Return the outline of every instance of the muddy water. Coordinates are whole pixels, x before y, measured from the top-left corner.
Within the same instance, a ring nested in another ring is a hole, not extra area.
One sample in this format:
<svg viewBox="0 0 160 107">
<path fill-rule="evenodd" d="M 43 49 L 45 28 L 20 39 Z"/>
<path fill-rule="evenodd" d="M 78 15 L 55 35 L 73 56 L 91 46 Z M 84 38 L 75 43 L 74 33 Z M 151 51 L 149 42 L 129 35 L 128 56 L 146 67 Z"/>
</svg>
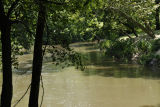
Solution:
<svg viewBox="0 0 160 107">
<path fill-rule="evenodd" d="M 90 44 L 86 43 L 78 43 L 71 45 L 75 50 L 80 52 L 85 55 L 87 60 L 83 61 L 86 65 L 85 71 L 78 70 L 73 67 L 69 67 L 64 69 L 55 69 L 55 66 L 50 63 L 45 63 L 43 67 L 43 74 L 42 72 L 43 77 L 45 92 L 43 103 L 43 107 L 160 107 L 160 74 L 158 70 L 153 69 L 133 64 L 125 64 L 111 60 L 111 59 L 106 57 Z M 24 74 L 19 76 L 19 73 L 14 73 L 13 77 L 14 91 L 13 99 L 12 103 L 14 104 L 25 91 L 29 85 L 31 76 L 30 71 L 30 67 L 20 70 L 29 70 Z M 23 99 L 16 107 L 27 107 L 28 103 L 29 92 Z M 41 102 L 42 89 L 41 87 L 40 94 L 40 100 Z M 27 56 L 26 60 L 30 60 Z M 25 62 L 31 62 L 27 61 Z"/>
</svg>

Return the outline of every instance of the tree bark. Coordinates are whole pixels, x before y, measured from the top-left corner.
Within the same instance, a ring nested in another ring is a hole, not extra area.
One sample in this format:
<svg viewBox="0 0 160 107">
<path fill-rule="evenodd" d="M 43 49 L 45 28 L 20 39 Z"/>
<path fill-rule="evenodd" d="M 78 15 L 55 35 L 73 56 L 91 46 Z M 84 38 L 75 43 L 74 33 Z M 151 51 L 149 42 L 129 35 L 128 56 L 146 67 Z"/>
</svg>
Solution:
<svg viewBox="0 0 160 107">
<path fill-rule="evenodd" d="M 127 14 L 116 8 L 112 7 L 108 8 L 111 10 L 117 11 L 115 12 L 119 12 L 117 13 L 119 14 L 123 17 L 127 19 L 128 21 L 129 22 L 133 24 L 141 29 L 146 33 L 148 34 L 148 36 L 152 37 L 150 38 L 155 38 L 154 32 L 153 32 L 149 26 L 148 26 L 145 22 L 146 26 L 144 26 L 135 20 L 131 17 L 127 15 Z"/>
<path fill-rule="evenodd" d="M 12 69 L 11 54 L 11 41 L 10 36 L 11 26 L 8 22 L 8 21 L 4 23 L 3 21 L 4 25 L 5 23 L 4 27 L 2 27 L 1 31 L 1 35 L 2 49 L 2 62 L 3 78 L 2 90 L 1 99 L 1 107 L 11 107 L 12 93 L 13 88 L 12 87 Z"/>
<path fill-rule="evenodd" d="M 34 49 L 33 64 L 32 73 L 32 77 L 31 88 L 29 102 L 29 107 L 38 107 L 38 101 L 39 93 L 40 79 L 42 68 L 42 59 L 43 61 L 42 54 L 42 45 L 43 39 L 42 41 L 43 35 L 45 24 L 45 18 L 46 12 L 45 7 L 41 2 L 39 5 L 39 9 L 38 18 L 36 32 L 35 40 Z"/>
<path fill-rule="evenodd" d="M 9 19 L 10 18 L 5 15 L 5 14 L 3 5 L 1 0 L 0 1 L 0 19 L 1 21 L 0 25 L 1 35 L 2 51 L 2 66 L 3 76 L 3 80 L 1 96 L 1 107 L 11 107 L 12 93 L 13 89 L 12 82 L 12 70 L 11 53 L 11 41 L 10 36 L 11 28 L 11 24 Z"/>
<path fill-rule="evenodd" d="M 156 21 L 156 30 L 160 30 L 160 26 L 159 17 L 159 11 L 160 7 L 158 6 L 157 10 L 156 8 L 156 13 L 155 17 Z M 159 4 L 160 0 L 155 0 L 155 3 L 158 4 Z"/>
</svg>

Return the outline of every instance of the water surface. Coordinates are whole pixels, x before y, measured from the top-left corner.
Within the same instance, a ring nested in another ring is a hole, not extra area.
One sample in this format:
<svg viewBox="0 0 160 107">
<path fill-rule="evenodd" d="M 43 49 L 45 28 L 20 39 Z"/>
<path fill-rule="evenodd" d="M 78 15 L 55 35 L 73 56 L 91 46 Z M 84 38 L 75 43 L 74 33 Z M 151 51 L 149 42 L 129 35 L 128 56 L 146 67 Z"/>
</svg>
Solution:
<svg viewBox="0 0 160 107">
<path fill-rule="evenodd" d="M 86 67 L 85 71 L 78 70 L 73 67 L 68 67 L 63 69 L 59 69 L 54 66 L 51 62 L 45 63 L 43 67 L 43 79 L 45 90 L 44 100 L 43 103 L 43 107 L 160 107 L 160 73 L 157 69 L 153 69 L 149 67 L 144 67 L 139 65 L 133 64 L 126 64 L 114 61 L 110 58 L 108 58 L 90 43 L 74 43 L 71 47 L 80 52 L 84 54 L 87 60 L 85 61 Z M 13 77 L 14 91 L 13 99 L 12 103 L 15 104 L 16 100 L 20 98 L 27 88 L 30 83 L 31 74 L 28 72 L 20 76 L 18 73 L 14 73 Z M 23 99 L 16 107 L 27 107 L 29 96 L 29 92 Z M 26 70 L 30 71 L 30 67 L 22 69 L 24 65 L 21 65 L 21 70 Z M 41 87 L 40 94 L 40 100 L 41 102 L 42 91 Z M 27 61 L 27 65 L 31 61 Z"/>
</svg>

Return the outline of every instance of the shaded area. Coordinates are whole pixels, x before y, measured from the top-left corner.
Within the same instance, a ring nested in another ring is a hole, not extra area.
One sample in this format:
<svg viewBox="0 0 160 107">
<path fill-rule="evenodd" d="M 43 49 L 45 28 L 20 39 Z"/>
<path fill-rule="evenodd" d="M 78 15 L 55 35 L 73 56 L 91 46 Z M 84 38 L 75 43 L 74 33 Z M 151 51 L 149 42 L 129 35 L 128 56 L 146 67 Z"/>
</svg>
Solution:
<svg viewBox="0 0 160 107">
<path fill-rule="evenodd" d="M 135 64 L 128 64 L 120 62 L 113 61 L 113 59 L 105 56 L 105 54 L 101 52 L 89 52 L 84 54 L 87 60 L 84 60 L 84 62 L 86 66 L 86 68 L 84 72 L 84 75 L 88 76 L 91 75 L 98 75 L 108 77 L 115 77 L 119 78 L 123 77 L 134 78 L 150 78 L 155 79 L 160 78 L 160 73 L 158 68 L 149 67 Z"/>
<path fill-rule="evenodd" d="M 71 47 L 79 47 L 77 48 L 82 47 L 91 47 L 95 45 L 95 43 L 93 42 L 84 42 L 80 44 L 79 43 L 75 43 L 70 46 Z"/>
<path fill-rule="evenodd" d="M 139 107 L 160 107 L 160 104 L 156 105 L 158 106 L 150 105 L 145 105 Z"/>
<path fill-rule="evenodd" d="M 120 78 L 124 77 L 133 78 L 149 78 L 156 79 L 160 78 L 160 70 L 156 68 L 143 66 L 142 65 L 132 64 L 128 64 L 114 61 L 112 58 L 108 57 L 102 52 L 99 51 L 95 46 L 95 42 L 86 42 L 82 43 L 75 43 L 70 46 L 70 47 L 79 52 L 83 53 L 84 57 L 83 61 L 86 68 L 83 74 L 87 76 L 93 75 L 97 75 L 107 77 L 113 77 Z M 31 72 L 32 68 L 32 56 L 31 54 L 27 54 L 19 58 L 19 61 L 20 63 L 18 71 L 15 73 L 20 74 L 25 74 L 23 73 Z M 66 65 L 67 62 L 57 65 L 53 64 L 52 59 L 53 58 L 45 57 L 43 67 L 43 72 L 57 72 L 62 71 L 63 68 L 67 67 Z"/>
</svg>

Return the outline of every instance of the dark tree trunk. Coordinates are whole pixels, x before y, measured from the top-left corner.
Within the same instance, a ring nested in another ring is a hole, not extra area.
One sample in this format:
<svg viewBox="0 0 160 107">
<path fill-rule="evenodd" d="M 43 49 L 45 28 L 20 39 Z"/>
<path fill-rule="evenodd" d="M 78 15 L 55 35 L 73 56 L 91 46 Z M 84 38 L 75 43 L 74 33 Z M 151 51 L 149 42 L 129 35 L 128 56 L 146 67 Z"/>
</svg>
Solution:
<svg viewBox="0 0 160 107">
<path fill-rule="evenodd" d="M 11 28 L 11 24 L 9 18 L 5 15 L 3 5 L 1 0 L 0 1 L 0 21 L 1 19 L 0 26 L 1 34 L 2 50 L 2 63 L 3 79 L 2 89 L 1 98 L 1 107 L 11 107 L 12 93 L 13 88 L 12 85 L 12 70 L 11 53 L 11 41 L 10 36 Z"/>
<path fill-rule="evenodd" d="M 10 22 L 9 24 L 7 20 L 5 23 L 5 21 L 2 23 L 6 24 L 2 27 L 1 31 L 1 35 L 2 49 L 2 62 L 3 78 L 2 90 L 1 101 L 1 107 L 11 107 L 12 93 L 12 70 L 11 55 L 11 42 L 10 35 L 11 27 Z"/>
<path fill-rule="evenodd" d="M 160 30 L 160 26 L 159 17 L 159 11 L 160 7 L 158 6 L 157 10 L 156 8 L 156 13 L 155 17 L 156 21 L 156 30 Z M 155 0 L 155 3 L 158 4 L 159 4 L 160 0 Z"/>
<path fill-rule="evenodd" d="M 39 93 L 40 79 L 42 67 L 42 59 L 43 61 L 42 54 L 42 45 L 43 39 L 42 41 L 43 35 L 45 24 L 45 18 L 46 12 L 45 7 L 44 5 L 40 3 L 39 8 L 38 19 L 36 33 L 34 48 L 33 64 L 32 75 L 31 89 L 30 94 L 29 103 L 29 107 L 38 107 L 38 101 Z"/>
</svg>

